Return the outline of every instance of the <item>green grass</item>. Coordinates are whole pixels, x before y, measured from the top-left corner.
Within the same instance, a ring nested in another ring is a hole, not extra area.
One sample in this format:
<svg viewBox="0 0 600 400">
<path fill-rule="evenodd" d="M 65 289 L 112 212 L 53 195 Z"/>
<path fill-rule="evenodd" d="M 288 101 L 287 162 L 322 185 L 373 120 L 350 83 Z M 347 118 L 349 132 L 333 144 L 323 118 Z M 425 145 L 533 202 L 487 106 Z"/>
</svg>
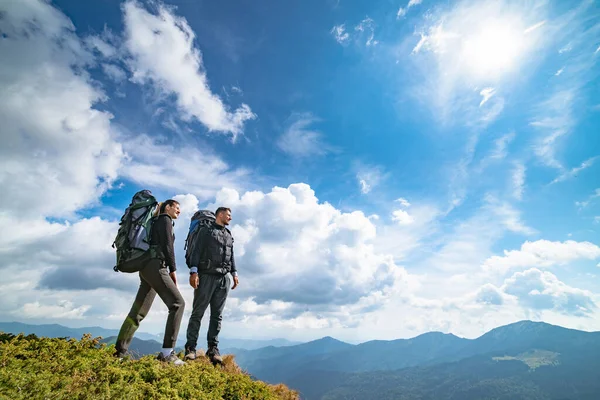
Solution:
<svg viewBox="0 0 600 400">
<path fill-rule="evenodd" d="M 214 367 L 204 356 L 181 367 L 159 362 L 152 356 L 145 356 L 138 360 L 127 360 L 119 361 L 113 357 L 114 345 L 100 344 L 100 339 L 85 334 L 81 340 L 56 338 L 39 338 L 34 335 L 25 336 L 0 333 L 0 400 L 35 399 L 132 399 L 298 399 L 297 393 L 282 385 L 271 385 L 252 379 L 236 365 L 232 356 L 224 356 L 224 367 Z"/>
</svg>

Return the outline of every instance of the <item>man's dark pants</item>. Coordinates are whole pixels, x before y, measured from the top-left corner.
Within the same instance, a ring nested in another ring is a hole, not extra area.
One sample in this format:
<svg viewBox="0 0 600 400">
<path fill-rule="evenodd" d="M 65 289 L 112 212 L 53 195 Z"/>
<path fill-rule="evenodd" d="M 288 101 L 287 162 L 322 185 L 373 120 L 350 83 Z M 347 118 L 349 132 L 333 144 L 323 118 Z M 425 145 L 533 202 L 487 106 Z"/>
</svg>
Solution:
<svg viewBox="0 0 600 400">
<path fill-rule="evenodd" d="M 139 272 L 140 280 L 140 285 L 134 302 L 120 330 L 116 344 L 116 349 L 117 353 L 122 354 L 126 352 L 133 337 L 141 322 L 145 317 L 149 311 L 157 293 L 169 310 L 163 342 L 163 348 L 174 348 L 184 312 L 185 303 L 183 298 L 177 287 L 172 280 L 167 269 L 162 261 L 158 259 L 151 259 L 145 267 Z"/>
<path fill-rule="evenodd" d="M 218 346 L 218 335 L 221 329 L 222 315 L 230 288 L 231 282 L 229 275 L 220 275 L 200 274 L 198 287 L 194 291 L 193 307 L 187 330 L 187 342 L 184 348 L 188 351 L 195 351 L 202 319 L 207 308 L 210 304 L 210 320 L 207 335 L 207 343 L 209 348 Z"/>
</svg>

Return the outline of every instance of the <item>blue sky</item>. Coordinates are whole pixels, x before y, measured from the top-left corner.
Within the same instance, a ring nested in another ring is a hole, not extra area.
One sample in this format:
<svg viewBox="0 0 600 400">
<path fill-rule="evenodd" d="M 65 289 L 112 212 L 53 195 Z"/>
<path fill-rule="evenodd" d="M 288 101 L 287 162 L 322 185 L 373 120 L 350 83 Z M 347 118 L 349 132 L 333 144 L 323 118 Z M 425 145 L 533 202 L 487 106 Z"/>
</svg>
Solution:
<svg viewBox="0 0 600 400">
<path fill-rule="evenodd" d="M 473 1 L 439 2 L 424 0 L 368 2 L 324 1 L 254 3 L 183 1 L 155 2 L 109 0 L 98 2 L 30 0 L 2 5 L 0 55 L 9 62 L 0 68 L 1 114 L 7 122 L 0 183 L 13 200 L 3 202 L 2 225 L 15 226 L 15 232 L 5 232 L 0 264 L 12 277 L 0 290 L 13 299 L 0 309 L 0 319 L 28 322 L 60 322 L 68 325 L 119 324 L 135 291 L 136 277 L 111 275 L 112 242 L 120 216 L 135 191 L 149 187 L 159 198 L 176 197 L 184 210 L 177 226 L 180 289 L 191 300 L 182 250 L 188 217 L 199 207 L 232 206 L 242 283 L 228 303 L 229 336 L 255 337 L 285 336 L 301 340 L 330 335 L 353 341 L 413 336 L 432 329 L 468 336 L 520 319 L 536 319 L 587 330 L 598 330 L 600 184 L 597 178 L 600 165 L 600 97 L 597 62 L 600 56 L 600 11 L 597 1 L 565 2 Z M 158 303 L 144 330 L 160 332 L 165 312 Z M 13 295 L 27 289 L 34 297 Z M 390 312 L 401 317 L 390 323 Z"/>
</svg>

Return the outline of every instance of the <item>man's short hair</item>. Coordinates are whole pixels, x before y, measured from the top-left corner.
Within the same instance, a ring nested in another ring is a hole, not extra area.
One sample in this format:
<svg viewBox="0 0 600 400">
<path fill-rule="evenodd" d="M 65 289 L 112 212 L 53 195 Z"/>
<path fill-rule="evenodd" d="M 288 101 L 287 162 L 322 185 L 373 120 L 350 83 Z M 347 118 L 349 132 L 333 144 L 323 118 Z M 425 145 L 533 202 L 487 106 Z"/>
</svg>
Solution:
<svg viewBox="0 0 600 400">
<path fill-rule="evenodd" d="M 172 206 L 176 204 L 181 204 L 177 201 L 172 199 L 170 199 L 163 202 L 160 207 L 160 213 L 164 213 L 166 209 L 167 204 L 168 205 Z"/>
<path fill-rule="evenodd" d="M 231 212 L 231 209 L 227 207 L 219 207 L 215 212 L 215 217 L 218 216 L 219 213 L 228 211 Z"/>
</svg>

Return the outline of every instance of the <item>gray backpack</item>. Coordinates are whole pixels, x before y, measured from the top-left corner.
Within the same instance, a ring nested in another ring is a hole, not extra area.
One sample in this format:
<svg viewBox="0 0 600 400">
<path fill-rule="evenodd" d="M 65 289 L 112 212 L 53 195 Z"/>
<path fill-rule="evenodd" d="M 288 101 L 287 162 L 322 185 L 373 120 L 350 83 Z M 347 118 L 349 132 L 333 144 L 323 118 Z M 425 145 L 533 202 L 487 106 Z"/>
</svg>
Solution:
<svg viewBox="0 0 600 400">
<path fill-rule="evenodd" d="M 155 219 L 159 205 L 156 199 L 150 190 L 143 190 L 138 192 L 134 195 L 130 204 L 121 218 L 120 225 L 118 232 L 112 247 L 116 249 L 116 264 L 113 269 L 117 272 L 133 273 L 141 270 L 152 256 L 153 251 L 157 251 L 150 244 L 152 225 Z"/>
<path fill-rule="evenodd" d="M 213 212 L 209 210 L 197 210 L 191 218 L 188 233 L 186 238 L 184 247 L 185 253 L 186 264 L 191 268 L 191 258 L 192 254 L 196 251 L 197 238 L 200 231 L 203 227 L 207 227 L 211 225 L 215 220 L 215 216 Z"/>
</svg>

